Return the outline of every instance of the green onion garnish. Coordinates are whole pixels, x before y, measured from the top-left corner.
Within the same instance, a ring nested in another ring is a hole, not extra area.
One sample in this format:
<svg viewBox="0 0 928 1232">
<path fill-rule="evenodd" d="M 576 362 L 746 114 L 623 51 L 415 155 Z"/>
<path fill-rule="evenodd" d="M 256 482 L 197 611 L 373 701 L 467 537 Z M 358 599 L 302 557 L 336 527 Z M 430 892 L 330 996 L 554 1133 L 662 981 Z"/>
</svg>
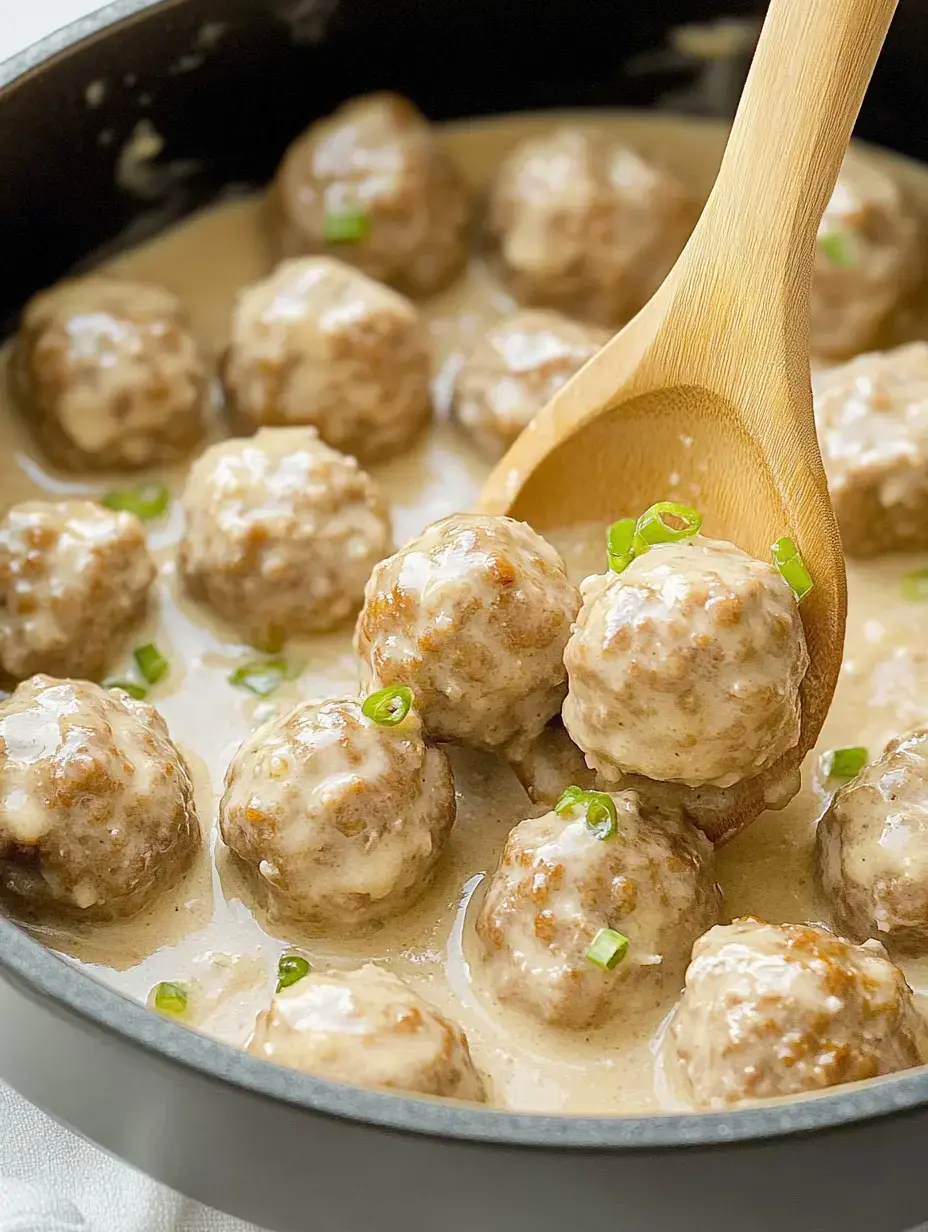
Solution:
<svg viewBox="0 0 928 1232">
<path fill-rule="evenodd" d="M 603 841 L 612 837 L 617 833 L 617 814 L 614 801 L 607 793 L 595 791 L 585 791 L 576 786 L 569 786 L 561 795 L 555 806 L 555 813 L 562 815 L 576 808 L 584 807 L 586 825 L 594 836 Z"/>
<path fill-rule="evenodd" d="M 145 680 L 151 685 L 158 683 L 167 673 L 169 669 L 169 663 L 154 644 L 147 644 L 137 648 L 133 652 L 133 656 L 140 672 Z"/>
<path fill-rule="evenodd" d="M 928 570 L 923 569 L 913 571 L 903 576 L 901 584 L 901 590 L 904 598 L 911 601 L 920 602 L 928 602 Z"/>
<path fill-rule="evenodd" d="M 811 590 L 814 584 L 794 541 L 786 536 L 772 544 L 772 554 L 775 565 L 792 590 L 797 600 L 801 601 Z"/>
<path fill-rule="evenodd" d="M 619 573 L 623 572 L 635 557 L 634 542 L 636 523 L 635 518 L 627 518 L 614 522 L 607 531 L 607 552 L 609 569 L 614 572 Z"/>
<path fill-rule="evenodd" d="M 597 933 L 586 954 L 587 959 L 602 969 L 608 971 L 614 969 L 624 958 L 628 952 L 629 944 L 627 937 L 615 930 L 608 928 L 603 928 Z"/>
<path fill-rule="evenodd" d="M 370 223 L 367 214 L 359 208 L 348 208 L 325 213 L 323 225 L 323 237 L 326 242 L 335 243 L 351 243 L 361 241 L 369 235 Z"/>
<path fill-rule="evenodd" d="M 144 700 L 147 695 L 147 689 L 142 685 L 132 681 L 115 680 L 105 682 L 105 687 L 109 689 L 119 689 L 125 692 L 131 697 L 136 700 Z"/>
<path fill-rule="evenodd" d="M 260 697 L 267 697 L 277 689 L 291 674 L 286 660 L 279 658 L 252 661 L 237 668 L 229 675 L 228 680 L 232 685 L 243 688 Z"/>
<path fill-rule="evenodd" d="M 823 778 L 852 779 L 867 765 L 869 759 L 868 750 L 862 746 L 833 749 L 823 753 L 820 760 L 820 770 Z"/>
<path fill-rule="evenodd" d="M 135 488 L 108 492 L 102 497 L 100 503 L 113 510 L 131 512 L 143 520 L 152 520 L 162 516 L 166 512 L 170 499 L 170 494 L 166 486 L 160 483 L 146 483 Z"/>
<path fill-rule="evenodd" d="M 697 534 L 702 524 L 702 516 L 695 510 L 678 502 L 665 502 L 655 503 L 639 517 L 635 530 L 635 540 L 641 539 L 648 547 L 656 544 L 678 542 Z M 667 522 L 667 517 L 683 523 L 681 528 Z"/>
<path fill-rule="evenodd" d="M 309 962 L 301 956 L 293 954 L 284 954 L 279 959 L 277 971 L 278 978 L 276 988 L 277 993 L 291 986 L 306 976 L 311 970 Z"/>
<path fill-rule="evenodd" d="M 820 232 L 817 239 L 819 248 L 829 263 L 838 268 L 847 268 L 853 264 L 853 256 L 850 236 L 844 230 L 837 229 Z"/>
<path fill-rule="evenodd" d="M 188 1002 L 187 992 L 183 985 L 173 982 L 160 982 L 153 991 L 152 998 L 154 1006 L 157 1010 L 165 1014 L 178 1015 L 183 1014 L 186 1010 Z"/>
<path fill-rule="evenodd" d="M 363 703 L 361 709 L 364 716 L 382 726 L 394 726 L 402 722 L 407 716 L 413 704 L 414 696 L 412 689 L 406 686 L 391 686 L 377 691 L 368 696 Z"/>
</svg>

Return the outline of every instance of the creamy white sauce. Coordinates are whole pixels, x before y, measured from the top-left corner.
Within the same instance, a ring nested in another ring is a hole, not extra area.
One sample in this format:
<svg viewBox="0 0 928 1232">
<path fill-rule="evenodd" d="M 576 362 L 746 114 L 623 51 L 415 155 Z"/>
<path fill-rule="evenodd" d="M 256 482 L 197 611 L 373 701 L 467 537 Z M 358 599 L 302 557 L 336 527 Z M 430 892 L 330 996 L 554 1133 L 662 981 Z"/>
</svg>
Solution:
<svg viewBox="0 0 928 1232">
<path fill-rule="evenodd" d="M 148 531 L 161 568 L 151 612 L 113 664 L 114 676 L 128 668 L 129 646 L 155 641 L 172 666 L 152 695 L 192 767 L 207 848 L 188 877 L 156 907 L 134 919 L 64 933 L 38 928 L 42 940 L 103 981 L 142 1002 L 161 979 L 191 982 L 189 1018 L 199 1029 L 242 1046 L 270 995 L 280 951 L 297 945 L 317 968 L 377 961 L 405 978 L 466 1029 L 476 1065 L 486 1074 L 494 1103 L 532 1111 L 625 1113 L 657 1110 L 670 1102 L 655 1066 L 654 1047 L 673 997 L 656 993 L 654 1003 L 597 1031 L 570 1033 L 543 1028 L 514 1010 L 495 1007 L 480 989 L 471 941 L 474 911 L 510 828 L 532 810 L 510 770 L 468 750 L 452 751 L 459 800 L 458 821 L 435 883 L 420 904 L 402 918 L 351 937 L 304 936 L 270 921 L 238 866 L 216 836 L 216 810 L 226 767 L 238 745 L 257 725 L 302 699 L 350 694 L 358 688 L 349 628 L 286 649 L 302 673 L 264 702 L 232 687 L 226 679 L 235 667 L 256 657 L 178 590 L 174 556 L 182 519 L 176 499 L 167 517 Z M 849 565 L 850 607 L 846 661 L 820 748 L 862 744 L 875 756 L 887 738 L 928 717 L 928 607 L 903 600 L 898 581 L 907 570 L 928 565 L 928 556 Z M 391 507 L 397 543 L 402 543 L 427 523 L 471 504 L 489 467 L 444 417 L 453 372 L 485 328 L 515 308 L 510 297 L 477 258 L 461 282 L 426 305 L 436 356 L 435 393 L 441 418 L 409 453 L 372 471 Z M 258 200 L 241 200 L 218 206 L 106 265 L 111 273 L 163 284 L 182 298 L 208 356 L 215 361 L 225 344 L 235 292 L 269 271 Z M 813 780 L 814 754 L 806 764 L 804 788 L 784 812 L 766 814 L 718 855 L 726 918 L 750 912 L 775 922 L 825 918 L 812 889 L 811 843 L 823 799 Z M 625 133 L 702 195 L 709 189 L 724 143 L 725 129 L 711 122 L 587 113 L 582 122 Z M 99 493 L 123 483 L 120 478 L 92 479 L 51 471 L 13 411 L 8 391 L 0 390 L 0 490 L 6 503 L 42 494 Z M 531 116 L 448 128 L 445 138 L 474 184 L 480 187 L 516 139 L 554 124 L 552 116 Z M 603 567 L 601 530 L 553 535 L 577 580 Z M 893 159 L 924 206 L 928 206 L 928 174 Z M 928 959 L 903 963 L 913 986 L 928 994 Z M 42 731 L 12 733 L 24 756 L 44 743 Z M 183 472 L 163 473 L 175 497 L 181 493 Z M 294 4 L 294 17 L 322 9 Z M 212 435 L 223 435 L 218 416 Z"/>
</svg>

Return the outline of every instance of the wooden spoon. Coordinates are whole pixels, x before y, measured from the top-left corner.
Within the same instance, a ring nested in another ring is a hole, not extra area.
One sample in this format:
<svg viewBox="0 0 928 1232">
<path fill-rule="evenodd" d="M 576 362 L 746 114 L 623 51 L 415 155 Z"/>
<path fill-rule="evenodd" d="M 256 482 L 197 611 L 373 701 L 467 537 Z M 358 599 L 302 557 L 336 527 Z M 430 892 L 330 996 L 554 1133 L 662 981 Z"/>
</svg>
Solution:
<svg viewBox="0 0 928 1232">
<path fill-rule="evenodd" d="M 770 545 L 785 534 L 796 540 L 815 583 L 801 608 L 811 661 L 802 691 L 803 719 L 799 744 L 776 767 L 793 771 L 818 737 L 832 698 L 842 657 L 846 610 L 844 560 L 814 429 L 809 367 L 809 295 L 818 226 L 834 186 L 857 114 L 897 0 L 772 0 L 714 189 L 681 257 L 653 299 L 540 413 L 493 472 L 480 495 L 479 511 L 516 516 L 541 530 L 635 515 L 657 500 L 674 499 L 696 506 L 704 516 L 704 533 L 732 541 L 760 559 L 770 559 Z M 769 773 L 744 783 L 744 805 L 710 836 L 720 842 L 740 830 L 762 807 Z"/>
</svg>

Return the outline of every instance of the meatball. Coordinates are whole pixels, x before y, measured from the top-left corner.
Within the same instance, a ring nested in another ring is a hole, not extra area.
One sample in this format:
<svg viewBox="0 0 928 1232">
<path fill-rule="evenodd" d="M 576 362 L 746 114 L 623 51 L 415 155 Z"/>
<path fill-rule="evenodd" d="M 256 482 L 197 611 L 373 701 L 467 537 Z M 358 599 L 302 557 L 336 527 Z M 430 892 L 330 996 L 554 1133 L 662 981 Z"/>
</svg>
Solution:
<svg viewBox="0 0 928 1232">
<path fill-rule="evenodd" d="M 815 415 L 829 488 L 846 553 L 860 558 L 895 550 L 912 550 L 928 548 L 928 343 L 917 342 L 888 351 L 859 356 L 848 363 L 819 374 L 815 380 Z"/>
<path fill-rule="evenodd" d="M 606 326 L 628 320 L 655 292 L 683 248 L 695 215 L 683 187 L 666 172 L 649 163 L 630 148 L 606 136 L 566 127 L 521 142 L 502 163 L 490 195 L 488 226 L 503 274 L 521 303 L 551 306 Z"/>
<path fill-rule="evenodd" d="M 591 576 L 582 585 L 583 604 L 564 656 L 570 685 L 563 709 L 564 724 L 592 767 L 612 782 L 623 772 L 698 786 L 728 787 L 763 771 L 798 743 L 801 716 L 800 687 L 809 661 L 796 597 L 774 566 L 755 560 L 731 544 L 695 536 L 676 543 L 658 544 L 634 560 L 623 573 Z"/>
<path fill-rule="evenodd" d="M 354 971 L 312 972 L 275 995 L 269 1009 L 259 1014 L 249 1049 L 252 1054 L 278 1064 L 340 1082 L 480 1102 L 486 1099 L 485 1089 L 471 1059 L 466 1037 L 460 1027 L 448 1020 L 400 978 L 370 963 Z"/>
<path fill-rule="evenodd" d="M 874 935 L 903 949 L 925 952 L 928 948 L 928 729 L 921 729 L 890 742 L 882 756 L 837 791 L 818 828 L 816 854 L 818 876 L 838 928 L 856 941 Z"/>
<path fill-rule="evenodd" d="M 354 636 L 364 679 L 374 687 L 406 685 L 413 689 L 424 722 L 432 737 L 491 750 L 507 746 L 515 758 L 557 713 L 567 688 L 562 653 L 580 600 L 556 551 L 525 524 L 505 517 L 455 515 L 436 522 L 372 571 Z"/>
<path fill-rule="evenodd" d="M 201 841 L 191 781 L 184 759 L 170 739 L 166 725 L 154 707 L 91 683 L 38 675 L 19 686 L 9 699 L 0 703 L 0 892 L 17 906 L 35 912 L 51 910 L 92 919 L 128 916 L 150 903 L 186 870 Z"/>
<path fill-rule="evenodd" d="M 95 276 L 61 284 L 34 297 L 24 309 L 15 352 L 14 377 L 23 405 L 50 456 L 58 465 L 73 470 L 136 468 L 171 462 L 185 455 L 204 433 L 208 373 L 178 298 L 160 287 Z"/>
<path fill-rule="evenodd" d="M 0 521 L 0 669 L 15 679 L 24 679 L 38 672 L 92 678 L 103 674 L 116 640 L 141 613 L 156 572 L 139 520 L 132 514 L 112 511 L 85 499 L 57 502 L 34 500 L 12 506 Z"/>
<path fill-rule="evenodd" d="M 402 451 L 422 429 L 431 414 L 429 338 L 424 324 L 412 302 L 340 262 L 326 258 L 307 258 L 283 263 L 266 279 L 240 292 L 233 315 L 230 344 L 224 363 L 224 382 L 233 411 L 248 430 L 267 424 L 313 425 L 327 444 L 371 463 Z"/>
<path fill-rule="evenodd" d="M 666 981 L 682 978 L 694 940 L 718 919 L 719 894 L 714 880 L 712 846 L 701 832 L 670 817 L 642 809 L 639 797 L 631 791 L 612 795 L 617 814 L 617 832 L 603 839 L 588 825 L 584 806 L 520 822 L 511 832 L 476 923 L 488 983 L 498 1000 L 515 1002 L 545 1023 L 568 1028 L 585 1028 L 619 1011 L 632 1017 L 643 1004 L 654 1003 L 655 991 Z M 604 970 L 586 956 L 600 929 L 615 929 L 629 940 L 627 955 L 614 970 Z"/>
<path fill-rule="evenodd" d="M 879 942 L 869 941 L 859 948 L 822 927 L 802 924 L 770 925 L 747 917 L 711 930 L 695 944 L 684 991 L 664 1039 L 663 1058 L 669 1079 L 683 1098 L 698 1108 L 718 1108 L 748 1100 L 799 1094 L 898 1071 L 928 1061 L 928 1028 L 918 1012 L 902 972 L 890 962 Z"/>
<path fill-rule="evenodd" d="M 518 313 L 491 328 L 457 373 L 452 396 L 451 412 L 488 458 L 500 458 L 546 403 L 608 341 L 609 333 L 596 327 L 575 322 L 554 312 L 537 310 Z"/>
<path fill-rule="evenodd" d="M 811 294 L 811 347 L 814 354 L 838 356 L 850 355 L 871 345 L 880 326 L 920 277 L 922 258 L 916 218 L 893 175 L 858 154 L 849 152 L 820 225 Z"/>
<path fill-rule="evenodd" d="M 467 257 L 471 207 L 466 182 L 422 115 L 410 102 L 393 94 L 379 93 L 349 101 L 327 118 L 312 125 L 290 147 L 278 171 L 270 199 L 275 244 L 282 257 L 334 251 L 373 278 L 394 285 L 411 296 L 427 296 L 449 283 L 461 269 Z"/>
<path fill-rule="evenodd" d="M 257 646 L 271 649 L 288 639 L 334 628 L 359 608 L 371 567 L 392 549 L 389 517 L 373 483 L 353 459 L 326 447 L 312 428 L 263 429 L 252 439 L 232 439 L 207 449 L 190 470 L 183 500 L 187 523 L 179 554 L 180 571 L 188 589 Z"/>
<path fill-rule="evenodd" d="M 765 810 L 781 810 L 794 798 L 802 785 L 798 767 L 785 770 L 778 766 L 726 788 L 709 786 L 692 787 L 677 782 L 653 780 L 640 775 L 623 774 L 611 785 L 613 790 L 634 790 L 644 808 L 675 816 L 680 822 L 697 827 L 716 843 L 735 833 Z M 536 809 L 541 813 L 553 808 L 567 784 L 575 784 L 585 789 L 609 787 L 607 783 L 587 766 L 583 753 L 572 741 L 560 721 L 555 719 L 511 766 Z"/>
<path fill-rule="evenodd" d="M 363 715 L 359 699 L 307 702 L 260 728 L 241 746 L 227 772 L 225 793 L 220 804 L 220 828 L 224 842 L 262 877 L 274 910 L 316 924 L 350 926 L 400 913 L 427 887 L 454 823 L 456 806 L 451 766 L 445 753 L 425 741 L 421 720 L 413 710 L 395 725 L 383 725 Z"/>
</svg>

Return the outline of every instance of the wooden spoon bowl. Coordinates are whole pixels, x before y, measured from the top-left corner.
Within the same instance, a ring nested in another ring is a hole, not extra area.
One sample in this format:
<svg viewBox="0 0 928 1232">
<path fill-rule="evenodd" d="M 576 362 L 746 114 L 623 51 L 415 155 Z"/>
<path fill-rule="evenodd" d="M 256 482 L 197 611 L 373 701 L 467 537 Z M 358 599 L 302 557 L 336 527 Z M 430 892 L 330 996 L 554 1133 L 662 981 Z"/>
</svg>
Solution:
<svg viewBox="0 0 928 1232">
<path fill-rule="evenodd" d="M 494 471 L 481 494 L 480 511 L 521 517 L 540 530 L 636 515 L 658 500 L 677 499 L 700 509 L 706 535 L 730 540 L 758 558 L 769 560 L 771 545 L 785 534 L 796 540 L 815 584 L 801 608 L 811 662 L 802 690 L 803 721 L 799 743 L 770 772 L 744 784 L 744 803 L 711 838 L 729 839 L 761 810 L 765 783 L 776 773 L 794 770 L 817 739 L 831 702 L 841 663 L 846 613 L 844 560 L 815 433 L 809 367 L 809 295 L 818 226 L 836 181 L 850 134 L 895 7 L 895 0 L 772 0 L 719 174 L 702 216 L 677 264 L 649 304 L 544 408 Z"/>
</svg>

